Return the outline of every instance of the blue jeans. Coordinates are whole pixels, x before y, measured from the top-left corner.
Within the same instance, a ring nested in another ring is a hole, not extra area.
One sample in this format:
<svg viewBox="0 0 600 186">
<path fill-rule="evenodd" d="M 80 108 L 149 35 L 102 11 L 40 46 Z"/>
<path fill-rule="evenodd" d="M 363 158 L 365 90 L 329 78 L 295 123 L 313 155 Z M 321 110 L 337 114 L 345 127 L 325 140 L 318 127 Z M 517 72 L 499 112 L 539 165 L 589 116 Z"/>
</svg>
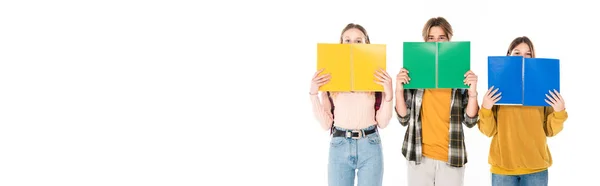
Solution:
<svg viewBox="0 0 600 186">
<path fill-rule="evenodd" d="M 548 184 L 548 170 L 546 170 L 539 172 L 530 174 L 518 175 L 501 175 L 492 173 L 492 186 L 547 186 Z"/>
<path fill-rule="evenodd" d="M 355 175 L 357 175 L 358 186 L 382 186 L 383 170 L 383 157 L 380 138 L 378 132 L 376 132 L 359 139 L 355 139 L 342 137 L 334 137 L 331 139 L 329 152 L 328 175 L 328 186 L 354 186 Z M 374 128 L 376 126 L 371 126 L 369 127 L 362 130 L 369 130 Z M 336 127 L 339 130 L 348 130 Z"/>
</svg>

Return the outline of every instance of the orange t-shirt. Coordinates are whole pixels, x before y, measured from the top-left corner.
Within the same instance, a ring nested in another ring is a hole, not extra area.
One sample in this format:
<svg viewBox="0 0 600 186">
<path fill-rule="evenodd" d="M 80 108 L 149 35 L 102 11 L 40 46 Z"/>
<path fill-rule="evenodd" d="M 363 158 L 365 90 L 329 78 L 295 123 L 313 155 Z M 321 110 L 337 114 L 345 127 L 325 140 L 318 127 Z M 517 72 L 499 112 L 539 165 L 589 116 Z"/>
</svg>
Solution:
<svg viewBox="0 0 600 186">
<path fill-rule="evenodd" d="M 421 112 L 422 126 L 422 138 L 423 145 L 422 152 L 425 157 L 442 161 L 447 162 L 448 160 L 449 136 L 449 130 L 451 106 L 451 89 L 426 89 L 424 93 Z"/>
</svg>

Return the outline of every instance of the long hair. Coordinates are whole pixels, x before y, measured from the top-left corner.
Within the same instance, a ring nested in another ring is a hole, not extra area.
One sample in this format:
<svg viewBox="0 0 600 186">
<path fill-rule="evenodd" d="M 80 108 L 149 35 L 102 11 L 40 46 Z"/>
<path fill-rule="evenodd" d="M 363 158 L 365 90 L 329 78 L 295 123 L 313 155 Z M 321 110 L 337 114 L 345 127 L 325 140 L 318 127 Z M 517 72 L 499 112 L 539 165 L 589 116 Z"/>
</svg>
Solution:
<svg viewBox="0 0 600 186">
<path fill-rule="evenodd" d="M 363 26 L 359 25 L 360 24 L 349 23 L 342 31 L 340 35 L 340 43 L 343 43 L 343 35 L 346 31 L 354 28 L 359 30 L 364 34 L 366 39 L 365 43 L 368 44 L 370 44 L 370 40 L 366 30 Z"/>
<path fill-rule="evenodd" d="M 506 55 L 508 56 L 510 55 L 512 50 L 518 46 L 519 44 L 523 43 L 527 44 L 531 52 L 531 55 L 534 59 L 535 57 L 535 53 L 534 46 L 531 40 L 526 36 L 522 36 L 514 39 L 509 46 L 508 50 Z"/>
</svg>

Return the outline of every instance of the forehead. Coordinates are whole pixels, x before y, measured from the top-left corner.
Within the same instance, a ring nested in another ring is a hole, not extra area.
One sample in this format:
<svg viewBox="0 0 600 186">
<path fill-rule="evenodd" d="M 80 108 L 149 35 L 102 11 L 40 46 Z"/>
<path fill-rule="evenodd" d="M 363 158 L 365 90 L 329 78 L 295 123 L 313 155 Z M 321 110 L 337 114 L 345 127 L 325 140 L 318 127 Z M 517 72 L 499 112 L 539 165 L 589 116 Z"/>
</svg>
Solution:
<svg viewBox="0 0 600 186">
<path fill-rule="evenodd" d="M 514 49 L 522 51 L 529 51 L 530 49 L 528 44 L 524 43 L 521 43 L 517 45 Z"/>
<path fill-rule="evenodd" d="M 429 34 L 427 35 L 445 35 L 445 34 L 444 30 L 441 27 L 437 26 L 433 26 L 435 27 L 431 27 L 429 31 Z"/>
<path fill-rule="evenodd" d="M 359 29 L 353 28 L 351 29 L 349 29 L 345 31 L 342 35 L 344 37 L 356 38 L 357 37 L 364 37 L 364 35 Z"/>
</svg>

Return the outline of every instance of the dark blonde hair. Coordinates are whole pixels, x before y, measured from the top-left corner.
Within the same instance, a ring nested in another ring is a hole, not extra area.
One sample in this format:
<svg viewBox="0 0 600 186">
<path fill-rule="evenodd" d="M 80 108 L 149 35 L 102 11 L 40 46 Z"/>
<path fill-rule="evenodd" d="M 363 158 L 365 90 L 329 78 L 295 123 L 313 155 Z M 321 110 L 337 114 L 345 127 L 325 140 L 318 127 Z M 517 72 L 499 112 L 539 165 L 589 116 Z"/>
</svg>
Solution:
<svg viewBox="0 0 600 186">
<path fill-rule="evenodd" d="M 424 40 L 427 41 L 429 33 L 431 28 L 437 26 L 441 27 L 449 41 L 453 35 L 453 31 L 451 26 L 447 20 L 445 18 L 441 17 L 435 17 L 430 19 L 425 23 L 422 33 L 422 35 Z"/>
<path fill-rule="evenodd" d="M 342 31 L 340 35 L 340 43 L 343 43 L 343 33 L 350 29 L 351 29 L 355 28 L 359 30 L 364 34 L 366 38 L 365 37 L 365 42 L 366 44 L 370 44 L 370 40 L 366 30 L 363 26 L 359 25 L 360 24 L 349 23 Z"/>
<path fill-rule="evenodd" d="M 519 44 L 523 43 L 527 44 L 531 52 L 531 55 L 534 59 L 535 57 L 535 53 L 534 46 L 532 42 L 529 38 L 525 36 L 521 36 L 514 39 L 509 46 L 508 50 L 507 51 L 507 56 L 510 56 L 512 50 L 518 46 Z"/>
</svg>

